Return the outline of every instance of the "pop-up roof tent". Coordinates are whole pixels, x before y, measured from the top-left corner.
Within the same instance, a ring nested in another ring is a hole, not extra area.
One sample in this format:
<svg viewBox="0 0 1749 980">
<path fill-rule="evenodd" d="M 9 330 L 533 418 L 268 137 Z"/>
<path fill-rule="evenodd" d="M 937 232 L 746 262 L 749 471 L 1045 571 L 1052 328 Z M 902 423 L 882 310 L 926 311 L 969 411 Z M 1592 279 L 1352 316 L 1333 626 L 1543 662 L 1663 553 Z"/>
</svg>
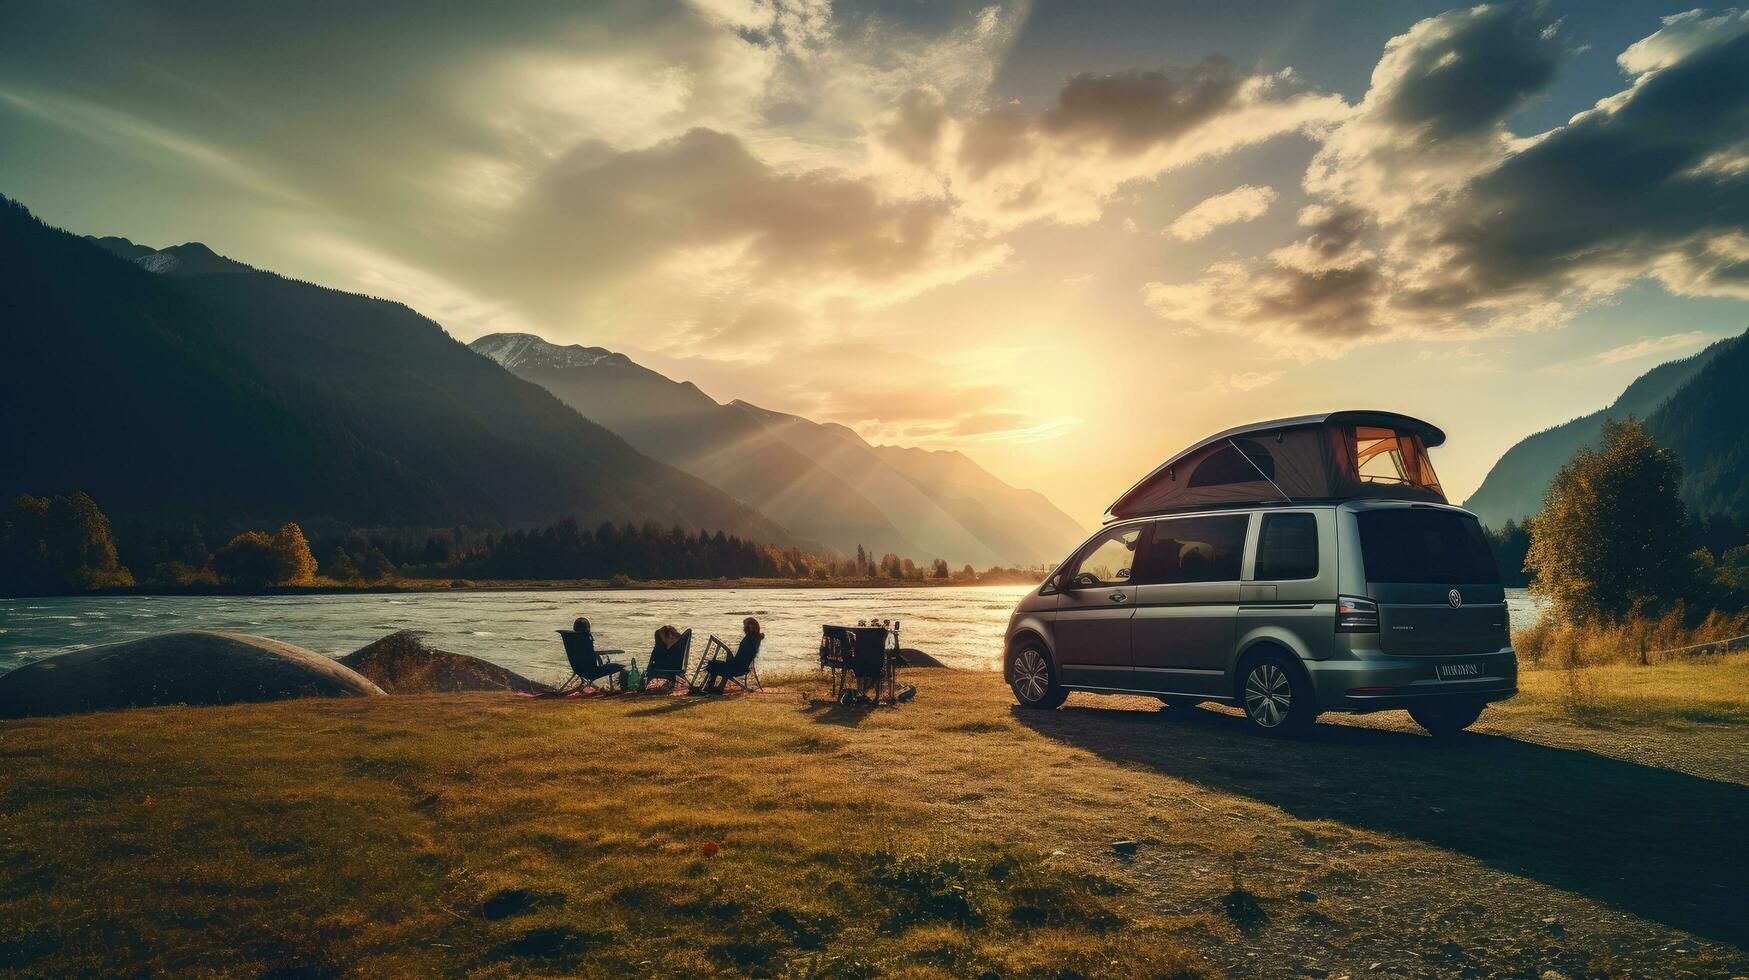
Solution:
<svg viewBox="0 0 1749 980">
<path fill-rule="evenodd" d="M 1178 510 L 1250 503 L 1348 499 L 1368 497 L 1446 502 L 1426 450 L 1444 443 L 1444 432 L 1429 423 L 1400 414 L 1374 411 L 1342 411 L 1245 425 L 1216 434 L 1173 456 L 1117 499 L 1107 510 L 1110 520 Z"/>
</svg>

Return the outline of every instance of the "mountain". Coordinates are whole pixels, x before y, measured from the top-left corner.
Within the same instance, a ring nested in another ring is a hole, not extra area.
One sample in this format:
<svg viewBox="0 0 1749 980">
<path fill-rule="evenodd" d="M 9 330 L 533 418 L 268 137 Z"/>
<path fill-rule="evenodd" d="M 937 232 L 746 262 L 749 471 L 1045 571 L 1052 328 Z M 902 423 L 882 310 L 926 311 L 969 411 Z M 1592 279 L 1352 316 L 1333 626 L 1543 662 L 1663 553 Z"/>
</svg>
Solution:
<svg viewBox="0 0 1749 980">
<path fill-rule="evenodd" d="M 521 377 L 544 387 L 586 417 L 619 434 L 639 450 L 704 479 L 775 520 L 799 536 L 850 552 L 859 544 L 880 553 L 921 554 L 923 547 L 900 532 L 872 502 L 770 433 L 756 419 L 716 402 L 690 383 L 675 382 L 616 353 L 599 348 L 554 345 L 529 334 L 494 334 L 476 340 L 470 346 Z"/>
<path fill-rule="evenodd" d="M 849 552 L 861 545 L 877 554 L 889 552 L 918 559 L 942 557 L 956 564 L 1027 564 L 1056 561 L 1085 535 L 1081 528 L 1039 494 L 1010 487 L 961 454 L 871 446 L 850 430 L 760 408 L 745 402 L 720 404 L 689 382 L 676 382 L 621 355 L 596 347 L 553 345 L 531 334 L 493 334 L 469 345 L 526 379 L 539 383 L 585 415 L 623 436 L 638 449 L 710 481 L 801 535 Z"/>
<path fill-rule="evenodd" d="M 0 469 L 0 493 L 89 491 L 113 518 L 258 526 L 328 517 L 354 526 L 529 525 L 574 516 L 584 521 L 660 521 L 774 542 L 793 539 L 782 527 L 698 479 L 639 454 L 623 440 L 449 337 L 438 325 L 401 305 L 257 272 L 192 245 L 143 253 L 126 240 L 89 241 L 46 226 L 12 201 L 0 197 L 0 326 L 8 356 L 0 370 L 0 416 L 7 420 L 8 465 Z M 153 274 L 141 260 L 169 253 L 168 274 Z M 194 274 L 199 266 L 231 274 Z"/>
<path fill-rule="evenodd" d="M 87 240 L 95 243 L 112 253 L 135 263 L 151 272 L 174 277 L 255 272 L 255 268 L 217 254 L 203 243 L 192 242 L 159 250 L 116 236 L 99 237 L 85 236 Z"/>
<path fill-rule="evenodd" d="M 972 533 L 1000 554 L 1017 556 L 1022 564 L 1056 563 L 1086 536 L 1086 530 L 1037 491 L 1016 488 L 1004 483 L 959 452 L 880 446 L 873 449 L 883 462 L 907 476 Z"/>
<path fill-rule="evenodd" d="M 1634 416 L 1643 420 L 1656 440 L 1681 454 L 1685 472 L 1683 494 L 1690 506 L 1701 513 L 1728 512 L 1749 515 L 1749 491 L 1743 483 L 1748 467 L 1749 395 L 1740 382 L 1749 374 L 1749 335 L 1716 342 L 1693 356 L 1657 366 L 1634 381 L 1609 407 L 1525 438 L 1507 451 L 1464 504 L 1491 527 L 1500 528 L 1508 519 L 1521 521 L 1536 512 L 1558 469 L 1582 447 L 1597 447 L 1604 422 Z"/>
</svg>

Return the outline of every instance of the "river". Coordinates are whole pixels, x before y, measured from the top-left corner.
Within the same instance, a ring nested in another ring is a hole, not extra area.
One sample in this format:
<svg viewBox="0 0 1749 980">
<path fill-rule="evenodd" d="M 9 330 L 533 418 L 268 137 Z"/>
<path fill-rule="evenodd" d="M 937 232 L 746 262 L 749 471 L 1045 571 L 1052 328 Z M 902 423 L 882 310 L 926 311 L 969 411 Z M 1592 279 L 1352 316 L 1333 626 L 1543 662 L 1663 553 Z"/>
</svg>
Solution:
<svg viewBox="0 0 1749 980">
<path fill-rule="evenodd" d="M 1026 586 L 887 589 L 742 589 L 390 593 L 349 595 L 56 597 L 0 600 L 0 674 L 25 663 L 88 646 L 169 631 L 199 629 L 259 634 L 339 657 L 399 629 L 423 629 L 434 647 L 483 658 L 538 680 L 556 682 L 568 675 L 556 631 L 578 616 L 588 616 L 601 646 L 623 648 L 639 658 L 648 653 L 654 628 L 666 622 L 695 630 L 695 654 L 711 632 L 733 643 L 745 615 L 759 617 L 768 638 L 761 654 L 761 669 L 767 673 L 815 666 L 820 625 L 880 617 L 901 620 L 903 644 L 924 650 L 951 667 L 997 670 L 1007 617 Z M 1540 615 L 1535 601 L 1522 589 L 1507 590 L 1513 625 L 1526 626 Z"/>
</svg>

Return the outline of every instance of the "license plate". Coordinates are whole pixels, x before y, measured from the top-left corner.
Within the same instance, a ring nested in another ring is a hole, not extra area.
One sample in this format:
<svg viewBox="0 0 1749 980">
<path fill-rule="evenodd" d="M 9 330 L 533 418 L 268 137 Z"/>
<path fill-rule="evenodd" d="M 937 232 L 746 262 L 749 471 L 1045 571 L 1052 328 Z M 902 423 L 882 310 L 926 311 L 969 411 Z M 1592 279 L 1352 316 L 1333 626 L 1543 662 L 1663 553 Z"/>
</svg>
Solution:
<svg viewBox="0 0 1749 980">
<path fill-rule="evenodd" d="M 1437 675 L 1440 680 L 1463 680 L 1477 678 L 1483 675 L 1483 664 L 1475 662 L 1470 663 L 1444 664 L 1437 665 Z"/>
</svg>

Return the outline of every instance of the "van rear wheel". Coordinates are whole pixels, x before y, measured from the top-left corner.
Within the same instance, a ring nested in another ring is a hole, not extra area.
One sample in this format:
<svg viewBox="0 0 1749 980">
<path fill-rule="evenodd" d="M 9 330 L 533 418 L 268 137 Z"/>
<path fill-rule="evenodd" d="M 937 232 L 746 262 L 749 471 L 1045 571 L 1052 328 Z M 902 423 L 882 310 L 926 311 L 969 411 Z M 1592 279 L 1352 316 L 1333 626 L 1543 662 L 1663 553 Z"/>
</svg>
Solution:
<svg viewBox="0 0 1749 980">
<path fill-rule="evenodd" d="M 1049 658 L 1036 642 L 1029 641 L 1019 647 L 1011 659 L 1008 668 L 1008 679 L 1020 707 L 1047 710 L 1059 707 L 1066 699 L 1068 693 L 1059 683 Z"/>
<path fill-rule="evenodd" d="M 1282 653 L 1269 652 L 1247 659 L 1239 687 L 1240 703 L 1250 728 L 1257 733 L 1272 736 L 1288 736 L 1300 734 L 1310 729 L 1318 713 L 1315 694 L 1309 682 Z"/>
<path fill-rule="evenodd" d="M 1413 720 L 1435 738 L 1453 738 L 1478 720 L 1486 706 L 1484 702 L 1467 700 L 1439 701 L 1410 707 L 1408 711 Z"/>
</svg>

